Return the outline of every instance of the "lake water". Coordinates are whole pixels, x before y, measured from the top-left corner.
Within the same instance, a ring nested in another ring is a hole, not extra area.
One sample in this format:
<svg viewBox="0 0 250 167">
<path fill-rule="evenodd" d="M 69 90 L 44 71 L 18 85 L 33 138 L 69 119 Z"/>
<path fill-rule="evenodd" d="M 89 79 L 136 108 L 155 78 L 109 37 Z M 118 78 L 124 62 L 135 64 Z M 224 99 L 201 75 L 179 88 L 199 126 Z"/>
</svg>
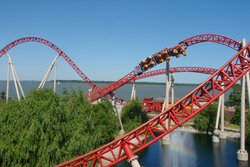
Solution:
<svg viewBox="0 0 250 167">
<path fill-rule="evenodd" d="M 249 162 L 237 161 L 237 152 L 240 147 L 240 142 L 236 140 L 230 138 L 221 140 L 219 143 L 213 143 L 211 135 L 202 134 L 185 132 L 181 132 L 177 130 L 171 133 L 171 145 L 162 145 L 160 140 L 154 143 L 145 149 L 137 153 L 141 167 L 249 167 L 250 163 Z M 132 167 L 125 160 L 114 166 L 115 167 Z M 250 152 L 250 146 L 246 144 L 246 149 L 249 154 Z"/>
<path fill-rule="evenodd" d="M 152 97 L 155 99 L 158 97 L 165 97 L 166 87 L 167 86 L 161 85 L 136 85 L 136 96 L 138 96 L 139 100 L 143 100 L 144 97 Z M 66 88 L 69 92 L 72 88 L 77 90 L 82 88 L 83 92 L 87 92 L 91 87 L 88 84 L 84 83 L 61 83 L 56 85 L 56 89 L 58 94 L 62 94 L 63 88 Z M 129 100 L 131 98 L 131 94 L 133 85 L 131 84 L 127 84 L 122 87 L 114 92 L 116 96 L 117 96 L 125 100 Z M 175 97 L 176 98 L 181 98 L 187 94 L 197 86 L 175 86 L 175 91 L 174 89 Z M 21 83 L 23 90 L 25 94 L 29 92 L 29 91 L 33 89 L 37 89 L 40 83 L 41 82 L 31 81 L 21 81 Z M 16 99 L 17 95 L 16 94 L 14 83 L 13 81 L 10 81 L 10 86 L 9 95 L 12 99 Z M 0 92 L 3 91 L 7 92 L 6 91 L 7 84 L 6 81 L 0 81 Z M 47 82 L 45 85 L 46 88 L 49 88 L 53 89 L 54 85 L 52 82 Z M 225 100 L 227 100 L 229 95 L 232 90 L 230 88 L 225 94 Z M 101 84 L 97 86 L 102 86 L 105 84 Z"/>
</svg>

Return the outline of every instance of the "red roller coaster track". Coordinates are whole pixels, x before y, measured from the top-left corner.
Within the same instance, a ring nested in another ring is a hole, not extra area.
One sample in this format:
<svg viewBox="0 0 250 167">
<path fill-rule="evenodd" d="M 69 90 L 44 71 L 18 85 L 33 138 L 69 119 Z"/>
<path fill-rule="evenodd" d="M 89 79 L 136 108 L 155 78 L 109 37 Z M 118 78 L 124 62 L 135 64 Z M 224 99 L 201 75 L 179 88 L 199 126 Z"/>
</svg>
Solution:
<svg viewBox="0 0 250 167">
<path fill-rule="evenodd" d="M 4 48 L 0 50 L 0 57 L 12 48 L 17 45 L 27 42 L 38 42 L 46 45 L 52 48 L 53 49 L 68 62 L 68 63 L 77 73 L 82 79 L 90 85 L 93 90 L 88 94 L 89 98 L 91 102 L 98 100 L 98 99 L 108 95 L 112 94 L 112 92 L 116 90 L 125 84 L 133 80 L 136 76 L 133 71 L 128 74 L 119 80 L 110 84 L 106 85 L 102 87 L 99 87 L 84 74 L 77 66 L 61 49 L 51 42 L 47 40 L 41 38 L 35 37 L 24 37 L 26 38 L 21 38 L 14 41 L 5 46 Z M 187 46 L 189 46 L 198 43 L 210 41 L 210 42 L 214 42 L 219 43 L 234 49 L 238 51 L 240 48 L 240 43 L 230 38 L 224 36 L 212 34 L 202 34 L 204 35 L 200 35 L 194 36 L 183 41 Z M 124 101 L 116 96 L 116 100 L 120 102 L 121 103 Z"/>
<path fill-rule="evenodd" d="M 55 50 L 58 54 L 64 58 L 68 63 L 77 73 L 84 81 L 90 85 L 92 89 L 96 87 L 98 88 L 99 86 L 97 85 L 86 76 L 75 63 L 71 60 L 68 55 L 61 50 L 61 49 L 51 42 L 47 40 L 37 37 L 23 37 L 25 38 L 21 38 L 14 41 L 5 46 L 4 48 L 0 50 L 0 57 L 6 53 L 12 48 L 20 44 L 28 42 L 36 42 L 44 44 Z M 122 103 L 124 100 L 120 98 L 116 97 L 116 100 L 121 102 Z M 109 99 L 110 98 L 112 97 L 108 95 Z"/>
<path fill-rule="evenodd" d="M 130 160 L 134 158 L 134 154 L 138 152 L 154 142 L 158 140 L 175 129 L 180 126 L 195 115 L 201 111 L 227 90 L 235 83 L 246 73 L 243 69 L 247 67 L 246 71 L 250 69 L 249 65 L 249 61 L 247 59 L 245 64 L 245 59 L 242 55 L 243 51 L 242 50 L 237 54 L 226 64 L 216 72 L 198 87 L 183 98 L 174 105 L 159 115 L 145 123 L 139 127 L 130 132 L 123 136 L 91 152 L 81 156 L 77 158 L 57 166 L 75 166 L 82 165 L 87 166 L 87 162 L 92 162 L 91 166 L 95 166 L 97 162 L 103 167 L 103 160 L 110 163 L 106 166 L 111 166 L 127 158 Z M 213 41 L 217 38 L 217 42 L 226 45 L 230 47 L 234 46 L 234 50 L 239 50 L 240 46 L 239 43 L 233 40 L 224 40 L 229 38 L 222 37 L 212 38 L 208 35 L 204 35 L 205 40 L 200 40 L 200 36 L 198 39 L 193 37 L 190 38 L 198 41 L 191 43 L 186 43 L 188 46 L 196 43 L 208 41 Z M 169 129 L 164 125 L 163 121 L 168 118 Z M 149 142 L 146 139 L 149 134 L 155 139 Z M 113 156 L 112 160 L 104 155 L 109 152 Z M 154 130 L 155 131 L 163 133 L 157 137 L 153 134 Z M 129 142 L 133 139 L 135 139 L 138 141 L 139 145 Z M 115 156 L 113 150 L 117 148 L 119 152 L 118 156 Z M 243 49 L 247 50 L 246 54 L 249 55 L 249 44 Z M 187 111 L 185 106 L 191 106 L 191 112 Z M 172 120 L 176 125 L 173 127 L 169 126 Z M 139 137 L 140 135 L 144 135 L 144 143 Z M 156 125 L 160 125 L 164 130 L 156 128 Z M 195 104 L 199 109 L 195 111 L 193 108 Z M 122 156 L 123 149 L 127 155 Z M 132 151 L 131 146 L 134 146 L 136 149 Z M 216 96 L 215 90 L 220 91 Z M 206 102 L 206 104 L 202 106 L 202 102 Z M 181 116 L 185 120 L 180 121 Z M 97 93 L 101 94 L 100 89 Z M 223 42 L 221 41 L 230 41 L 232 42 Z M 223 90 L 223 85 L 225 87 Z M 234 43 L 232 46 L 233 41 Z M 183 111 L 185 112 L 178 112 Z"/>
<path fill-rule="evenodd" d="M 240 43 L 230 38 L 224 36 L 212 34 L 203 34 L 201 35 L 197 35 L 184 40 L 185 44 L 188 46 L 203 42 L 207 42 L 207 41 L 219 43 L 227 46 L 238 51 L 242 48 L 241 47 Z"/>
<path fill-rule="evenodd" d="M 91 163 L 92 167 L 99 163 L 102 167 L 104 161 L 108 162 L 107 166 L 111 166 L 127 158 L 130 160 L 134 158 L 134 154 L 140 151 L 161 138 L 183 124 L 184 123 L 197 114 L 210 104 L 222 94 L 224 93 L 240 79 L 246 72 L 250 70 L 250 60 L 245 57 L 250 55 L 250 42 L 247 46 L 240 50 L 240 45 L 238 42 L 223 36 L 211 34 L 203 34 L 205 35 L 200 35 L 189 38 L 183 41 L 188 46 L 198 43 L 207 41 L 216 42 L 227 46 L 239 51 L 236 55 L 232 58 L 223 66 L 199 86 L 184 97 L 172 106 L 163 112 L 147 122 L 121 137 L 99 148 L 81 156 L 56 166 L 77 166 L 82 165 L 87 167 L 87 163 Z M 40 42 L 52 48 L 62 56 L 80 76 L 84 80 L 94 89 L 89 94 L 90 101 L 94 101 L 111 93 L 123 85 L 132 80 L 136 77 L 133 71 L 116 82 L 97 88 L 93 82 L 82 72 L 64 52 L 51 42 L 40 38 L 32 37 L 28 37 L 19 39 L 9 44 L 0 51 L 0 57 L 10 49 L 19 44 L 26 42 Z M 166 127 L 163 122 L 168 119 L 169 128 Z M 149 135 L 153 136 L 153 140 L 149 141 L 146 140 Z M 119 153 L 116 157 L 114 154 L 114 149 L 118 149 Z M 135 138 L 139 144 L 134 144 L 130 141 Z M 157 137 L 152 132 L 158 132 L 162 134 Z M 109 152 L 112 156 L 112 158 L 108 158 L 105 154 Z M 174 127 L 169 126 L 171 121 L 175 123 Z M 191 111 L 186 110 L 187 105 L 191 107 Z M 163 130 L 156 128 L 156 125 L 160 125 Z M 199 109 L 194 111 L 193 106 L 197 106 Z M 140 136 L 144 136 L 144 141 L 138 137 Z M 136 149 L 132 151 L 131 146 L 134 146 Z M 121 151 L 126 151 L 124 156 Z M 243 51 L 245 51 L 245 55 L 243 55 Z M 184 118 L 181 122 L 180 118 Z M 214 92 L 217 90 L 217 94 Z"/>
<path fill-rule="evenodd" d="M 250 61 L 248 58 L 250 54 L 250 42 L 243 48 L 239 52 L 217 71 L 195 89 L 185 96 L 172 106 L 163 112 L 142 125 L 121 137 L 97 149 L 90 152 L 79 157 L 69 161 L 56 166 L 68 166 L 72 167 L 82 165 L 85 167 L 87 167 L 87 163 L 91 163 L 92 167 L 99 163 L 102 167 L 105 161 L 109 163 L 109 164 L 105 166 L 111 166 L 127 158 L 130 160 L 134 158 L 136 153 L 165 136 L 197 114 L 210 104 L 215 101 L 218 97 L 224 93 L 238 81 L 246 72 L 250 70 Z M 120 151 L 116 157 L 114 153 L 114 149 L 118 149 Z M 146 139 L 150 134 L 153 138 L 150 142 Z M 139 144 L 135 144 L 130 141 L 133 139 L 137 140 Z M 156 137 L 153 132 L 158 132 L 162 134 Z M 168 129 L 163 122 L 167 119 Z M 192 107 L 190 111 L 185 108 L 188 106 Z M 175 125 L 171 128 L 170 124 L 173 121 Z M 194 110 L 194 106 L 198 106 L 198 110 Z M 144 141 L 138 136 L 144 136 Z M 112 158 L 106 156 L 109 152 Z M 162 129 L 156 127 L 158 124 Z M 131 149 L 132 145 L 135 149 L 133 150 Z M 123 150 L 126 154 L 122 154 Z M 215 90 L 218 91 L 217 95 Z"/>
<path fill-rule="evenodd" d="M 3 55 L 12 48 L 20 44 L 28 42 L 38 42 L 46 45 L 53 49 L 68 62 L 69 65 L 76 71 L 79 76 L 93 88 L 97 85 L 93 83 L 77 66 L 61 49 L 51 42 L 47 40 L 41 38 L 35 37 L 24 37 L 26 38 L 21 38 L 14 41 L 5 46 L 4 48 L 0 50 L 0 58 Z"/>
<path fill-rule="evenodd" d="M 179 43 L 180 44 L 183 42 L 188 46 L 190 46 L 197 43 L 206 42 L 214 42 L 219 43 L 239 51 L 240 47 L 241 47 L 240 43 L 230 38 L 224 36 L 212 34 L 202 34 L 204 35 L 200 35 L 194 36 L 185 40 Z M 102 87 L 97 88 L 93 90 L 89 93 L 89 100 L 92 102 L 97 100 L 111 93 L 122 86 L 128 82 L 129 82 L 134 79 L 137 75 L 133 71 L 131 72 L 119 80 L 110 84 L 106 85 Z"/>
<path fill-rule="evenodd" d="M 187 72 L 193 72 L 207 74 L 214 74 L 218 69 L 209 68 L 201 67 L 172 67 L 174 68 L 170 68 L 169 71 L 170 73 Z M 142 79 L 149 77 L 165 74 L 166 74 L 166 69 L 161 69 L 157 70 L 146 72 L 140 75 L 136 76 L 133 80 L 137 80 Z"/>
</svg>

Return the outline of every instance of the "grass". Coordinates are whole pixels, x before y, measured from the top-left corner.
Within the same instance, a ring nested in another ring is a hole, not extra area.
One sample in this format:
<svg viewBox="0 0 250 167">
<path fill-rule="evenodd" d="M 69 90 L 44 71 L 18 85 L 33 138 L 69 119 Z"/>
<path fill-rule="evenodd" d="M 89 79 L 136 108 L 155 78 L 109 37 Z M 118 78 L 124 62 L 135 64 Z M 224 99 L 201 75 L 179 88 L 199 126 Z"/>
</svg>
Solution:
<svg viewBox="0 0 250 167">
<path fill-rule="evenodd" d="M 229 124 L 225 123 L 227 124 L 224 124 L 224 127 L 229 128 L 235 129 L 239 129 L 240 131 L 240 126 L 239 125 Z"/>
</svg>

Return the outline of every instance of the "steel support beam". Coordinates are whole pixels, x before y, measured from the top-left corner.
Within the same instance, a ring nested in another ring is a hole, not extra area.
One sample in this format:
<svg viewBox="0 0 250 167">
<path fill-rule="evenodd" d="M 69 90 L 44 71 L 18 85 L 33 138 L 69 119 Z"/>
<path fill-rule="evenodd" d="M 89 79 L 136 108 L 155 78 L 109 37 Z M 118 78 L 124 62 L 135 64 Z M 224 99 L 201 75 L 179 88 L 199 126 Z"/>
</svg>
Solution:
<svg viewBox="0 0 250 167">
<path fill-rule="evenodd" d="M 237 159 L 243 161 L 248 161 L 248 154 L 246 150 L 245 149 L 245 79 L 246 75 L 244 75 L 241 79 L 241 115 L 240 134 L 241 132 L 240 141 L 240 145 L 241 147 L 239 151 L 238 149 L 237 155 Z M 246 43 L 246 41 L 247 40 L 243 39 L 241 41 L 241 46 L 242 48 L 245 47 Z M 243 55 L 247 57 L 246 53 L 247 52 L 243 51 Z"/>
<path fill-rule="evenodd" d="M 224 131 L 224 111 L 225 113 L 224 106 L 224 100 L 225 102 L 224 98 L 224 94 L 222 94 L 221 97 L 221 131 L 219 137 L 221 139 L 225 139 L 226 137 L 226 135 Z M 222 89 L 224 89 L 224 86 L 222 86 Z M 222 85 L 224 84 L 223 82 Z"/>
<path fill-rule="evenodd" d="M 56 59 L 55 62 L 54 67 L 55 65 L 54 74 L 54 94 L 56 91 L 56 80 L 57 66 L 57 59 L 59 55 L 54 58 Z"/>
<path fill-rule="evenodd" d="M 53 67 L 54 66 L 57 59 L 60 55 L 61 54 L 58 54 L 53 61 L 48 70 L 40 84 L 38 88 L 39 89 L 43 88 L 49 76 L 51 71 L 52 71 Z"/>
<path fill-rule="evenodd" d="M 133 87 L 132 87 L 131 100 L 134 99 L 136 99 L 136 81 L 134 79 Z"/>
<path fill-rule="evenodd" d="M 172 73 L 171 78 L 171 96 L 172 94 L 171 101 L 171 105 L 175 104 L 174 103 L 174 73 Z"/>
<path fill-rule="evenodd" d="M 221 106 L 222 96 L 219 97 L 219 102 L 217 111 L 216 122 L 214 133 L 212 137 L 212 142 L 219 142 L 219 139 L 217 135 L 218 135 L 218 127 L 219 123 L 220 111 Z"/>
<path fill-rule="evenodd" d="M 166 62 L 166 92 L 165 101 L 163 107 L 162 112 L 166 109 L 168 108 L 169 104 L 169 63 L 170 59 L 167 59 Z M 162 144 L 167 145 L 171 144 L 170 143 L 170 135 L 168 134 L 162 138 Z M 168 130 L 169 128 L 168 119 L 165 120 L 165 125 L 167 128 Z"/>
<path fill-rule="evenodd" d="M 131 164 L 132 167 L 141 167 L 137 159 L 138 159 L 138 156 L 134 155 L 133 151 L 132 150 L 128 144 L 124 144 L 123 147 L 123 149 L 128 158 L 127 162 Z"/>
<path fill-rule="evenodd" d="M 116 102 L 115 94 L 112 94 L 112 105 L 114 106 L 114 110 L 116 111 L 118 119 L 119 119 L 120 127 L 121 127 L 120 134 L 121 135 L 123 135 L 125 133 L 122 123 L 120 115 L 120 113 L 117 109 Z"/>
<path fill-rule="evenodd" d="M 7 79 L 7 86 L 6 90 L 7 88 L 6 93 L 6 103 L 8 103 L 9 95 L 9 82 L 10 68 L 10 61 L 8 57 L 8 66 Z"/>
<path fill-rule="evenodd" d="M 20 99 L 19 90 L 20 88 L 20 90 L 21 92 L 23 97 L 25 98 L 25 96 L 20 82 L 15 69 L 10 55 L 6 52 L 4 53 L 7 55 L 8 59 L 8 67 L 7 82 L 7 94 L 6 101 L 8 101 L 9 95 L 9 68 L 11 68 L 12 73 L 15 87 L 18 99 L 19 101 Z M 18 85 L 19 87 L 19 88 L 18 90 Z"/>
</svg>

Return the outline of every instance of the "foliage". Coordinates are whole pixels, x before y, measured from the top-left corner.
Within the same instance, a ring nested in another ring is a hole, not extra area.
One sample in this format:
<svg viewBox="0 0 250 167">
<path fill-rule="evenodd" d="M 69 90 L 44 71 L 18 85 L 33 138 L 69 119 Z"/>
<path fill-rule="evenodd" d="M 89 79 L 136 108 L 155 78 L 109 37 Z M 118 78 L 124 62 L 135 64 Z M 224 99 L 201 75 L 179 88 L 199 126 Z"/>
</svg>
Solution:
<svg viewBox="0 0 250 167">
<path fill-rule="evenodd" d="M 129 103 L 123 107 L 122 110 L 121 114 L 121 118 L 123 125 L 125 131 L 128 132 L 132 130 L 140 125 L 145 122 L 149 120 L 149 117 L 148 117 L 146 112 L 142 110 L 142 106 L 140 101 L 137 99 L 127 102 Z"/>
<path fill-rule="evenodd" d="M 198 114 L 195 116 L 194 125 L 195 123 L 195 128 L 199 130 L 200 131 L 212 132 L 214 131 L 215 124 L 216 122 L 216 118 L 217 108 L 218 106 L 214 104 L 212 104 L 210 105 Z"/>
<path fill-rule="evenodd" d="M 231 118 L 230 123 L 236 125 L 240 125 L 241 119 L 241 107 L 240 106 L 236 106 L 235 108 L 235 112 L 232 119 Z"/>
<path fill-rule="evenodd" d="M 108 102 L 100 103 L 93 105 L 86 100 L 82 95 L 82 91 L 77 92 L 73 89 L 71 95 L 67 93 L 62 96 L 62 97 L 56 94 L 51 90 L 47 89 L 43 89 L 39 90 L 34 90 L 27 94 L 25 99 L 21 99 L 21 101 L 13 100 L 9 101 L 8 105 L 2 105 L 0 109 L 0 166 L 53 166 L 81 155 L 90 151 L 114 139 L 113 135 L 117 128 L 118 120 L 113 113 L 113 109 Z"/>
<path fill-rule="evenodd" d="M 230 121 L 230 123 L 232 123 L 236 125 L 240 125 L 241 120 L 240 116 L 241 118 L 241 85 L 237 84 L 236 84 L 232 87 L 233 91 L 232 91 L 229 96 L 229 100 L 225 102 L 226 107 L 227 106 L 231 106 L 235 107 L 235 113 L 233 117 Z M 245 118 L 245 129 L 246 141 L 249 145 L 250 143 L 250 114 L 248 113 Z M 245 103 L 246 104 L 245 107 L 248 108 L 249 108 L 248 96 L 246 96 Z M 247 85 L 246 87 L 246 95 L 247 93 Z"/>
<path fill-rule="evenodd" d="M 102 141 L 102 143 L 106 143 L 109 141 L 115 140 L 114 139 L 115 133 L 119 131 L 120 127 L 119 128 L 119 123 L 118 119 L 115 115 L 115 113 L 113 107 L 111 103 L 107 98 L 106 100 L 102 100 L 102 102 L 92 106 L 93 114 L 94 118 L 94 124 L 97 125 L 100 130 L 101 133 L 102 131 L 102 136 L 98 139 Z M 105 125 L 107 126 L 102 126 Z"/>
<path fill-rule="evenodd" d="M 0 103 L 1 101 L 6 99 L 6 92 L 4 91 L 3 90 L 0 94 Z M 9 97 L 8 99 L 10 100 L 12 98 Z"/>
<path fill-rule="evenodd" d="M 245 119 L 246 117 L 245 128 L 245 133 L 246 139 L 246 143 L 250 144 L 250 112 L 247 113 Z"/>
<path fill-rule="evenodd" d="M 232 86 L 232 90 L 234 90 L 230 93 L 228 101 L 225 102 L 225 105 L 228 106 L 234 107 L 236 106 L 240 106 L 241 104 L 241 85 L 237 84 L 236 84 Z M 247 96 L 246 97 L 245 102 L 246 108 L 248 108 L 249 104 L 248 100 L 248 96 Z M 246 94 L 247 95 L 247 86 L 246 87 Z"/>
<path fill-rule="evenodd" d="M 0 99 L 6 99 L 6 95 L 5 97 L 6 93 L 7 92 L 3 91 L 0 93 Z"/>
</svg>

